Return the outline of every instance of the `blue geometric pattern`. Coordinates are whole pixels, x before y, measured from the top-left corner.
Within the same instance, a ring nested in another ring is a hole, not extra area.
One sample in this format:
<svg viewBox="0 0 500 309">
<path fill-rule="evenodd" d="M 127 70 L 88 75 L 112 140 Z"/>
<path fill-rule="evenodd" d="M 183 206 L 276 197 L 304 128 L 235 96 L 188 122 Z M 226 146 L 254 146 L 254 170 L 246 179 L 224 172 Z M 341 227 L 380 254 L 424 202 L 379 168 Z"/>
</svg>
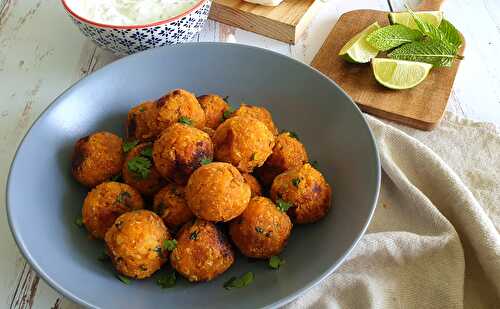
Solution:
<svg viewBox="0 0 500 309">
<path fill-rule="evenodd" d="M 112 51 L 117 54 L 124 55 L 133 53 L 151 48 L 173 44 L 183 43 L 191 40 L 202 28 L 209 14 L 211 4 L 211 0 L 208 0 L 196 10 L 181 18 L 165 24 L 144 28 L 129 29 L 101 28 L 78 20 L 70 14 L 68 14 L 83 33 L 101 47 Z"/>
</svg>

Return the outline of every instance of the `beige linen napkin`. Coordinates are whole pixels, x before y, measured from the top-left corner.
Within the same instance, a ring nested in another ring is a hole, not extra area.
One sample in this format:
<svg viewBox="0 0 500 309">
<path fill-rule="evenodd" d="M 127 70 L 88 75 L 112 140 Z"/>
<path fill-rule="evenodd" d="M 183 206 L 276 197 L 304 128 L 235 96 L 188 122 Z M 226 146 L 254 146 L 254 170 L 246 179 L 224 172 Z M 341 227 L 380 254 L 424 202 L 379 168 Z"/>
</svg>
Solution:
<svg viewBox="0 0 500 309">
<path fill-rule="evenodd" d="M 424 132 L 402 127 L 397 128 L 367 115 L 367 120 L 377 141 L 383 171 L 381 193 L 376 213 L 366 234 L 346 261 L 335 273 L 288 306 L 292 308 L 464 308 L 500 308 L 500 176 L 500 136 L 493 125 L 477 123 L 447 114 L 440 126 L 431 132 Z"/>
</svg>

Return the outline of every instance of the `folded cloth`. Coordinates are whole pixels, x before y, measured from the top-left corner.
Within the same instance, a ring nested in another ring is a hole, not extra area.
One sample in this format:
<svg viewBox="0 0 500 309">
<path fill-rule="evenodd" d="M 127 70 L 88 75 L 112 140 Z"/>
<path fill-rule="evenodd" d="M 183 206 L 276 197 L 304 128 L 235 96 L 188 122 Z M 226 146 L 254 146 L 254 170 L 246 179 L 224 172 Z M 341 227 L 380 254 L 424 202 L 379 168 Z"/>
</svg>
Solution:
<svg viewBox="0 0 500 309">
<path fill-rule="evenodd" d="M 287 306 L 291 308 L 329 307 L 334 308 L 500 308 L 500 136 L 494 126 L 465 120 L 448 113 L 438 128 L 431 132 L 423 132 L 383 122 L 369 115 L 365 116 L 377 141 L 383 171 L 381 191 L 377 210 L 366 234 L 341 267 L 325 280 Z"/>
</svg>

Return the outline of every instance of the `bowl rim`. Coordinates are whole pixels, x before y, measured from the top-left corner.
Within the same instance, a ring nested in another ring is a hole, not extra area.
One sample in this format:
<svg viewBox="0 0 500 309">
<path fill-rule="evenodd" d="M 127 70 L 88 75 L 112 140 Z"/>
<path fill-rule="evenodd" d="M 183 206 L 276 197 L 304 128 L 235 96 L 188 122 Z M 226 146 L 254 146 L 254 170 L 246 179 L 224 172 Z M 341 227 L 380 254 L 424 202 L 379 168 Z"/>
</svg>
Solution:
<svg viewBox="0 0 500 309">
<path fill-rule="evenodd" d="M 372 220 L 375 213 L 380 195 L 381 181 L 381 163 L 378 148 L 373 134 L 362 112 L 358 106 L 348 94 L 330 78 L 315 68 L 306 64 L 301 61 L 274 51 L 259 47 L 238 43 L 216 42 L 192 42 L 188 43 L 166 46 L 143 51 L 124 57 L 104 66 L 72 84 L 51 102 L 48 106 L 43 109 L 30 126 L 18 145 L 8 171 L 7 180 L 5 188 L 5 198 L 7 218 L 10 230 L 17 246 L 30 265 L 41 278 L 52 288 L 71 300 L 81 305 L 91 308 L 99 308 L 94 304 L 90 303 L 69 291 L 50 276 L 40 266 L 30 253 L 23 240 L 14 225 L 11 211 L 10 194 L 12 185 L 11 178 L 14 166 L 18 158 L 18 153 L 26 138 L 43 115 L 55 106 L 61 103 L 60 100 L 65 97 L 68 93 L 82 81 L 87 79 L 97 72 L 102 70 L 115 63 L 123 62 L 127 58 L 155 52 L 155 49 L 181 48 L 185 45 L 196 45 L 200 46 L 207 45 L 217 45 L 221 46 L 228 45 L 236 46 L 242 48 L 249 48 L 272 54 L 282 58 L 286 58 L 290 61 L 297 63 L 317 73 L 321 76 L 326 79 L 335 87 L 341 91 L 351 103 L 359 115 L 362 123 L 366 128 L 370 137 L 371 145 L 375 151 L 376 174 L 376 189 L 371 206 L 371 210 L 363 227 L 358 233 L 353 243 L 339 259 L 322 273 L 310 281 L 305 283 L 303 287 L 296 290 L 288 295 L 262 307 L 264 309 L 281 307 L 287 304 L 317 285 L 341 266 L 357 245 L 366 232 Z"/>
<path fill-rule="evenodd" d="M 169 23 L 176 20 L 184 17 L 188 15 L 202 6 L 205 2 L 212 1 L 210 0 L 201 0 L 193 6 L 187 10 L 178 15 L 165 19 L 156 22 L 144 24 L 134 25 L 118 25 L 106 24 L 93 21 L 83 17 L 74 12 L 67 4 L 67 0 L 60 0 L 65 10 L 74 18 L 80 21 L 93 26 L 101 28 L 112 29 L 132 29 L 147 28 L 164 24 Z"/>
</svg>

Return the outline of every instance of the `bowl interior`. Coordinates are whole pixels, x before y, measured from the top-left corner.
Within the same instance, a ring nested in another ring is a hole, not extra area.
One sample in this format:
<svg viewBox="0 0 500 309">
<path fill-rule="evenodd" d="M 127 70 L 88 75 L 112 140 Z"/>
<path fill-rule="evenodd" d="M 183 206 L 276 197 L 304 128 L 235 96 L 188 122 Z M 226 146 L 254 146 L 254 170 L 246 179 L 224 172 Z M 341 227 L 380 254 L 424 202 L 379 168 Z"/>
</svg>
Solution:
<svg viewBox="0 0 500 309">
<path fill-rule="evenodd" d="M 242 45 L 214 43 L 195 43 L 151 50 L 122 59 L 102 69 L 79 82 L 55 101 L 36 122 L 20 146 L 9 177 L 7 197 L 9 221 L 17 243 L 28 260 L 49 284 L 74 300 L 89 306 L 108 308 L 156 308 L 160 303 L 173 307 L 252 308 L 285 303 L 337 267 L 364 231 L 373 212 L 378 194 L 380 171 L 376 149 L 370 132 L 359 110 L 341 90 L 324 76 L 303 64 L 276 53 Z M 130 107 L 144 100 L 157 98 L 173 88 L 185 88 L 198 94 L 215 93 L 225 96 L 235 105 L 242 102 L 264 106 L 270 110 L 279 128 L 296 131 L 308 150 L 311 159 L 319 161 L 319 168 L 333 187 L 333 208 L 326 218 L 317 224 L 295 227 L 287 247 L 282 256 L 287 262 L 279 271 L 270 270 L 265 262 L 251 262 L 240 256 L 230 270 L 212 282 L 203 284 L 189 284 L 182 278 L 174 288 L 163 290 L 156 286 L 155 280 L 135 281 L 128 287 L 115 278 L 110 266 L 96 260 L 102 253 L 103 243 L 89 239 L 84 230 L 77 228 L 73 222 L 80 213 L 86 190 L 78 185 L 70 176 L 70 159 L 74 141 L 98 129 L 123 134 L 123 122 Z M 222 286 L 225 281 L 248 270 L 255 273 L 254 283 L 246 288 L 227 291 Z"/>
</svg>

